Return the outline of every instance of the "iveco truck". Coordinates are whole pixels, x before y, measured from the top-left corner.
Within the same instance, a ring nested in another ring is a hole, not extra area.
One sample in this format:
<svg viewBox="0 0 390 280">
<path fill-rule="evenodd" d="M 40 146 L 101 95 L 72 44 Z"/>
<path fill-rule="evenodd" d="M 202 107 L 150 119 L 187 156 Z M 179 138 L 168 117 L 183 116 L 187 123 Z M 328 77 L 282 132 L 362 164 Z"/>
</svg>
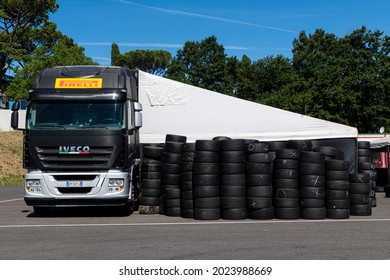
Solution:
<svg viewBox="0 0 390 280">
<path fill-rule="evenodd" d="M 36 213 L 52 207 L 87 206 L 117 206 L 121 209 L 130 211 L 138 196 L 137 172 L 139 163 L 139 130 L 142 125 L 142 107 L 138 100 L 138 72 L 119 67 L 85 66 L 64 66 L 43 70 L 37 77 L 28 95 L 23 147 L 23 165 L 27 172 L 24 177 L 24 199 L 27 205 L 33 206 Z M 19 105 L 16 101 L 12 108 L 11 125 L 14 129 L 18 129 L 18 115 Z"/>
</svg>

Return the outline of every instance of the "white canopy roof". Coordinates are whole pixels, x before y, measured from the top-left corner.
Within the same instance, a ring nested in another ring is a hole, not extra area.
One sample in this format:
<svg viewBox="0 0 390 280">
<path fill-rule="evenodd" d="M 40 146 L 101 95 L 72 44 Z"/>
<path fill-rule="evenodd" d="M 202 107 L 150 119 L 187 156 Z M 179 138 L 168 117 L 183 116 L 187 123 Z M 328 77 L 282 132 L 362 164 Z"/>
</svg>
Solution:
<svg viewBox="0 0 390 280">
<path fill-rule="evenodd" d="M 238 139 L 257 139 L 263 141 L 270 141 L 299 139 L 355 138 L 358 133 L 356 128 L 338 124 L 275 108 L 214 92 L 139 71 L 139 99 L 143 106 L 143 126 L 140 130 L 141 138 L 141 143 L 164 143 L 166 134 L 174 134 L 187 136 L 187 141 L 192 142 L 198 139 L 211 139 L 216 136 L 226 136 Z"/>
<path fill-rule="evenodd" d="M 372 149 L 378 148 L 382 148 L 388 146 L 390 146 L 390 135 L 382 134 L 367 134 L 365 135 L 359 135 L 359 141 L 369 141 Z"/>
</svg>

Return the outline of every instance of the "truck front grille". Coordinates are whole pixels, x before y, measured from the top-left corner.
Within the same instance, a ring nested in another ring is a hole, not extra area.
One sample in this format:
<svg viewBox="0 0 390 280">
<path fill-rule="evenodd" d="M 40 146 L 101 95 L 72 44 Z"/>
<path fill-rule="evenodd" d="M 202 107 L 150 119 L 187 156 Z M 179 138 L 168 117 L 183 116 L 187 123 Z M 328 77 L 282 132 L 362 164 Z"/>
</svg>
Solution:
<svg viewBox="0 0 390 280">
<path fill-rule="evenodd" d="M 46 146 L 40 146 L 36 147 L 36 151 L 41 162 L 44 167 L 49 169 L 106 169 L 109 165 L 110 158 L 114 150 L 114 147 L 90 147 L 90 154 L 79 153 L 81 154 L 67 154 L 59 153 L 58 146 L 54 147 Z"/>
</svg>

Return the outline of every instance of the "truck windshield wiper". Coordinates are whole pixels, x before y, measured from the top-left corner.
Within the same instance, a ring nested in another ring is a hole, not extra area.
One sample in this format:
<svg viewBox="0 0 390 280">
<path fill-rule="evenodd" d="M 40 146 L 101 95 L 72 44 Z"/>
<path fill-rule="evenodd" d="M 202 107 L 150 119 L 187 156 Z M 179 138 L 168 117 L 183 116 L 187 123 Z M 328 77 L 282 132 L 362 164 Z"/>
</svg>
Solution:
<svg viewBox="0 0 390 280">
<path fill-rule="evenodd" d="M 35 125 L 32 127 L 37 128 L 61 128 L 65 129 L 65 126 L 63 125 L 58 124 L 54 123 L 40 123 Z"/>
</svg>

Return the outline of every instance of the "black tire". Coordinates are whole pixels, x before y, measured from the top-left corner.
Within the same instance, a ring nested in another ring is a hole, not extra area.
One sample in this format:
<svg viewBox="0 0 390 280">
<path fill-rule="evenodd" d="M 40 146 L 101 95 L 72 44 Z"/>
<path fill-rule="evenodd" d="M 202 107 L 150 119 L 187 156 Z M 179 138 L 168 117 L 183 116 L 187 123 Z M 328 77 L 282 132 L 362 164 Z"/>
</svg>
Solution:
<svg viewBox="0 0 390 280">
<path fill-rule="evenodd" d="M 246 193 L 247 191 L 245 185 L 243 186 L 225 186 L 221 185 L 220 190 L 220 196 L 223 197 L 246 197 Z"/>
<path fill-rule="evenodd" d="M 323 199 L 300 199 L 300 207 L 303 208 L 320 208 L 325 207 L 325 200 Z"/>
<path fill-rule="evenodd" d="M 272 185 L 272 175 L 268 174 L 248 174 L 246 177 L 246 185 L 249 186 L 267 186 Z"/>
<path fill-rule="evenodd" d="M 334 159 L 338 158 L 338 156 L 340 152 L 338 149 L 331 146 L 320 146 L 313 149 L 316 152 L 322 153 L 323 155 L 331 158 Z"/>
<path fill-rule="evenodd" d="M 247 162 L 251 162 L 256 163 L 254 162 L 261 163 L 270 163 L 272 160 L 269 153 L 254 153 L 252 154 L 248 154 L 247 157 Z"/>
<path fill-rule="evenodd" d="M 273 186 L 276 188 L 298 188 L 299 186 L 299 181 L 296 179 L 277 179 L 277 178 L 273 180 Z"/>
<path fill-rule="evenodd" d="M 211 174 L 203 174 L 201 175 L 194 175 L 193 178 L 193 185 L 196 186 L 212 186 L 219 185 L 219 175 Z"/>
<path fill-rule="evenodd" d="M 193 188 L 193 192 L 194 198 L 200 198 L 215 197 L 219 197 L 220 195 L 220 187 L 219 185 L 215 185 L 213 186 L 194 186 Z"/>
<path fill-rule="evenodd" d="M 218 152 L 210 151 L 196 151 L 195 153 L 194 162 L 201 163 L 219 163 L 219 154 Z"/>
<path fill-rule="evenodd" d="M 347 171 L 329 170 L 327 170 L 326 173 L 326 179 L 329 180 L 336 180 L 340 181 L 345 180 L 345 181 L 349 180 L 349 172 Z"/>
<path fill-rule="evenodd" d="M 170 207 L 165 209 L 165 215 L 167 216 L 176 217 L 180 217 L 181 215 L 181 208 L 179 207 Z"/>
<path fill-rule="evenodd" d="M 179 208 L 181 204 L 181 202 L 180 198 L 172 198 L 168 199 L 165 199 L 164 203 L 165 205 L 165 209 L 172 208 Z"/>
<path fill-rule="evenodd" d="M 371 204 L 367 204 L 365 205 L 351 205 L 350 208 L 350 214 L 354 216 L 371 216 L 372 214 L 372 208 Z"/>
<path fill-rule="evenodd" d="M 162 177 L 162 172 L 142 172 L 141 174 L 142 180 L 149 179 L 161 179 Z"/>
<path fill-rule="evenodd" d="M 143 151 L 143 157 L 145 158 L 156 159 L 161 160 L 162 157 L 164 152 L 164 148 L 161 146 L 156 146 L 153 145 L 149 146 L 144 146 Z"/>
<path fill-rule="evenodd" d="M 326 209 L 326 214 L 327 218 L 332 219 L 349 219 L 350 217 L 350 209 Z"/>
<path fill-rule="evenodd" d="M 246 152 L 249 154 L 258 153 L 268 153 L 269 149 L 269 144 L 267 143 L 257 142 L 259 143 L 252 143 L 248 144 L 246 148 Z"/>
<path fill-rule="evenodd" d="M 163 157 L 162 159 L 163 163 L 177 164 L 181 164 L 182 156 L 181 154 L 170 153 L 164 152 Z"/>
<path fill-rule="evenodd" d="M 152 164 L 141 164 L 141 171 L 142 173 L 147 172 L 145 173 L 152 172 L 162 172 L 162 164 L 150 163 Z"/>
<path fill-rule="evenodd" d="M 165 194 L 165 198 L 168 199 L 180 199 L 180 195 L 181 191 L 179 188 L 166 188 L 164 192 Z"/>
<path fill-rule="evenodd" d="M 275 169 L 274 168 L 273 173 L 274 178 L 279 179 L 297 179 L 299 178 L 299 174 L 298 170 L 294 169 Z"/>
<path fill-rule="evenodd" d="M 310 163 L 300 162 L 299 173 L 301 175 L 318 175 L 320 176 L 325 175 L 325 166 L 324 164 Z"/>
<path fill-rule="evenodd" d="M 222 151 L 220 154 L 220 162 L 227 163 L 245 163 L 245 160 L 246 156 L 244 151 Z"/>
<path fill-rule="evenodd" d="M 272 198 L 253 197 L 247 197 L 246 200 L 246 207 L 249 209 L 254 209 L 271 208 L 272 206 L 272 202 L 273 202 Z"/>
<path fill-rule="evenodd" d="M 161 180 L 162 184 L 165 185 L 180 185 L 181 181 L 181 174 L 163 174 Z"/>
<path fill-rule="evenodd" d="M 271 174 L 271 165 L 268 163 L 257 163 L 247 162 L 246 165 L 246 173 L 249 174 Z"/>
<path fill-rule="evenodd" d="M 241 139 L 227 139 L 229 140 L 224 140 L 220 141 L 220 145 L 221 151 L 245 151 L 246 147 L 245 142 L 245 140 Z"/>
<path fill-rule="evenodd" d="M 287 141 L 270 141 L 272 142 L 268 142 L 269 150 L 271 151 L 275 151 L 283 149 L 286 149 L 287 147 Z"/>
<path fill-rule="evenodd" d="M 303 175 L 299 177 L 299 185 L 302 187 L 325 187 L 326 183 L 326 181 L 325 176 L 321 175 Z"/>
<path fill-rule="evenodd" d="M 196 140 L 195 145 L 196 151 L 206 151 L 219 152 L 220 150 L 220 141 L 214 140 Z"/>
<path fill-rule="evenodd" d="M 220 163 L 219 166 L 220 173 L 225 175 L 236 174 L 243 174 L 247 171 L 246 170 L 245 164 L 241 163 Z"/>
<path fill-rule="evenodd" d="M 246 208 L 246 197 L 220 197 L 220 207 L 223 209 L 244 208 Z"/>
<path fill-rule="evenodd" d="M 191 208 L 181 208 L 181 217 L 184 218 L 188 218 L 192 219 L 194 216 L 194 210 Z"/>
<path fill-rule="evenodd" d="M 299 199 L 300 197 L 299 189 L 297 188 L 276 188 L 274 192 L 274 197 L 277 198 L 294 198 Z"/>
<path fill-rule="evenodd" d="M 309 163 L 320 164 L 324 164 L 325 162 L 325 155 L 319 152 L 303 151 L 301 151 L 300 154 L 300 162 L 303 163 Z"/>
<path fill-rule="evenodd" d="M 161 164 L 160 165 L 162 164 L 162 157 L 161 159 L 157 159 L 145 158 L 145 156 L 142 160 L 141 165 L 157 164 Z"/>
<path fill-rule="evenodd" d="M 204 174 L 219 174 L 219 164 L 217 163 L 199 163 L 195 162 L 193 166 L 193 174 L 197 175 Z"/>
<path fill-rule="evenodd" d="M 299 169 L 299 161 L 298 161 L 294 159 L 282 159 L 276 158 L 273 163 L 273 167 L 276 169 Z"/>
<path fill-rule="evenodd" d="M 311 140 L 289 140 L 288 142 L 287 140 L 287 145 L 286 145 L 288 149 L 296 149 L 300 151 L 312 151 L 312 144 Z"/>
<path fill-rule="evenodd" d="M 141 191 L 141 196 L 146 197 L 160 197 L 161 193 L 160 189 L 154 189 L 142 188 Z"/>
<path fill-rule="evenodd" d="M 182 170 L 182 172 L 189 171 L 193 172 L 192 171 L 194 162 L 182 162 L 181 166 Z"/>
<path fill-rule="evenodd" d="M 232 138 L 225 136 L 217 136 L 211 139 L 213 140 L 220 141 L 224 140 L 228 140 Z"/>
<path fill-rule="evenodd" d="M 359 156 L 358 157 L 358 163 L 371 162 L 371 157 Z"/>
<path fill-rule="evenodd" d="M 193 191 L 193 182 L 191 181 L 182 181 L 180 186 L 181 190 L 185 192 L 188 191 Z"/>
<path fill-rule="evenodd" d="M 300 217 L 300 208 L 298 207 L 294 207 L 296 208 L 274 208 L 275 214 L 275 218 L 278 219 L 299 219 Z"/>
<path fill-rule="evenodd" d="M 201 198 L 195 198 L 194 201 L 194 208 L 220 208 L 221 203 L 220 202 L 220 198 L 218 197 L 206 197 L 208 198 L 203 197 Z"/>
<path fill-rule="evenodd" d="M 181 191 L 181 199 L 184 200 L 193 200 L 193 191 L 185 191 L 185 193 L 182 189 Z"/>
<path fill-rule="evenodd" d="M 268 185 L 270 186 L 257 186 L 247 187 L 246 192 L 247 196 L 250 197 L 257 197 L 272 198 L 273 196 L 273 189 L 272 185 Z"/>
<path fill-rule="evenodd" d="M 184 143 L 176 142 L 171 142 L 169 141 L 165 143 L 164 147 L 164 151 L 170 153 L 181 154 L 183 153 Z"/>
<path fill-rule="evenodd" d="M 163 163 L 162 166 L 162 172 L 165 174 L 181 174 L 182 170 L 182 166 L 181 164 L 177 164 Z"/>
<path fill-rule="evenodd" d="M 366 183 L 350 183 L 350 194 L 369 194 L 371 190 L 371 188 L 370 184 Z"/>
<path fill-rule="evenodd" d="M 351 205 L 365 205 L 370 204 L 370 198 L 368 194 L 350 194 L 350 196 L 349 200 Z"/>
<path fill-rule="evenodd" d="M 165 140 L 165 142 L 175 142 L 186 143 L 187 139 L 187 137 L 185 136 L 169 134 L 167 134 Z"/>
<path fill-rule="evenodd" d="M 180 204 L 181 208 L 184 209 L 193 209 L 194 207 L 193 199 L 181 199 Z"/>
<path fill-rule="evenodd" d="M 300 207 L 299 199 L 293 198 L 274 198 L 273 200 L 273 204 L 275 208 L 295 208 Z"/>
<path fill-rule="evenodd" d="M 329 160 L 325 161 L 325 165 L 327 170 L 333 170 L 344 171 L 348 171 L 349 169 L 349 163 L 348 161 L 333 159 L 334 160 Z"/>
<path fill-rule="evenodd" d="M 274 209 L 272 206 L 271 208 L 255 209 L 249 210 L 248 213 L 248 218 L 251 219 L 262 220 L 273 219 L 274 217 Z"/>
<path fill-rule="evenodd" d="M 301 218 L 304 219 L 317 220 L 326 218 L 326 208 L 324 207 L 320 208 L 301 208 Z"/>
<path fill-rule="evenodd" d="M 325 188 L 321 187 L 302 187 L 299 189 L 300 197 L 300 198 L 315 199 L 325 199 Z"/>
<path fill-rule="evenodd" d="M 193 176 L 193 172 L 189 171 L 185 171 L 187 172 L 182 172 L 181 175 L 181 182 L 186 181 L 192 181 Z"/>
<path fill-rule="evenodd" d="M 195 157 L 195 152 L 183 152 L 182 155 L 182 162 L 193 162 Z"/>
<path fill-rule="evenodd" d="M 220 219 L 220 209 L 218 208 L 194 208 L 194 219 L 199 220 L 216 220 Z"/>
<path fill-rule="evenodd" d="M 188 152 L 195 152 L 196 150 L 195 143 L 185 143 L 183 150 L 183 153 Z"/>
<path fill-rule="evenodd" d="M 225 209 L 221 210 L 221 218 L 227 220 L 240 220 L 247 219 L 248 217 L 247 209 L 245 208 L 238 208 L 234 209 Z"/>
<path fill-rule="evenodd" d="M 139 199 L 139 205 L 148 206 L 159 206 L 160 204 L 160 198 L 158 197 L 142 197 L 142 195 Z"/>
<path fill-rule="evenodd" d="M 220 180 L 221 185 L 228 186 L 245 186 L 247 180 L 245 174 L 232 174 L 228 175 L 221 175 Z"/>
<path fill-rule="evenodd" d="M 349 181 L 352 183 L 369 183 L 370 181 L 370 174 L 364 173 L 358 173 L 354 174 L 349 174 Z"/>
<path fill-rule="evenodd" d="M 340 190 L 347 191 L 349 190 L 349 186 L 350 184 L 348 180 L 327 180 L 326 183 L 326 189 L 331 190 Z"/>
<path fill-rule="evenodd" d="M 370 143 L 369 141 L 358 141 L 358 149 L 370 149 L 371 144 Z"/>
<path fill-rule="evenodd" d="M 340 190 L 326 190 L 325 192 L 325 196 L 326 200 L 338 200 L 349 199 L 349 193 L 348 191 Z"/>
<path fill-rule="evenodd" d="M 361 157 L 370 157 L 371 155 L 371 153 L 369 149 L 358 149 L 358 156 Z"/>
<path fill-rule="evenodd" d="M 140 184 L 142 189 L 160 189 L 161 187 L 161 180 L 159 179 L 143 179 Z"/>
<path fill-rule="evenodd" d="M 276 153 L 276 158 L 287 159 L 294 159 L 299 160 L 300 156 L 300 154 L 299 150 L 295 149 L 283 149 L 281 150 L 277 150 Z"/>
<path fill-rule="evenodd" d="M 350 207 L 350 200 L 348 199 L 344 199 L 342 200 L 326 200 L 325 202 L 326 208 L 331 209 L 349 209 Z"/>
<path fill-rule="evenodd" d="M 371 162 L 361 162 L 363 163 L 358 163 L 358 168 L 359 172 L 361 170 L 371 170 L 375 169 L 372 164 Z"/>
</svg>

